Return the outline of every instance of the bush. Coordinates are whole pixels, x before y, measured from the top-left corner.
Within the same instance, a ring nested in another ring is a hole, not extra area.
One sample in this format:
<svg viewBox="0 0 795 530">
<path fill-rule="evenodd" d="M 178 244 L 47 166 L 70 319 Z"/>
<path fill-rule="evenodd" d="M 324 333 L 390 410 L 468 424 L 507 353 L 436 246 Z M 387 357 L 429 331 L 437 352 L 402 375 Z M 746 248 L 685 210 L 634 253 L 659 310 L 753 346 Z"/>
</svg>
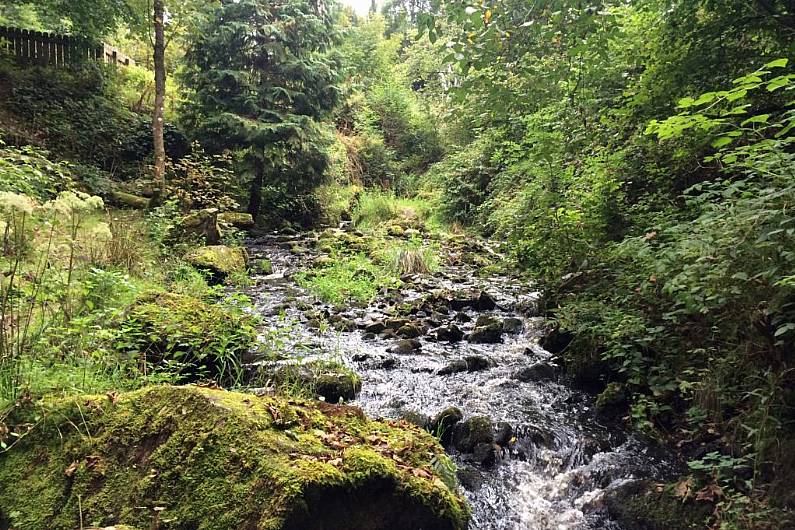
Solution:
<svg viewBox="0 0 795 530">
<path fill-rule="evenodd" d="M 20 148 L 5 146 L 0 139 L 0 191 L 24 194 L 39 200 L 46 200 L 52 198 L 60 192 L 73 187 L 74 183 L 74 177 L 71 165 L 51 160 L 48 152 L 42 149 L 28 146 Z"/>
</svg>

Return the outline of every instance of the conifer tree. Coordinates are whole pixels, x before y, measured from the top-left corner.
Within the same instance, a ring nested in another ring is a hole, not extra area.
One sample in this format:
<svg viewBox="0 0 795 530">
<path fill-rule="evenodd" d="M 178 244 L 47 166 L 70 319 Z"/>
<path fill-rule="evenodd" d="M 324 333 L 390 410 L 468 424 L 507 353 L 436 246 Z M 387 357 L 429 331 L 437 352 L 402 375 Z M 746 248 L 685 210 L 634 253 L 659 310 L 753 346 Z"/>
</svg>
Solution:
<svg viewBox="0 0 795 530">
<path fill-rule="evenodd" d="M 193 91 L 185 111 L 186 123 L 211 152 L 229 149 L 242 151 L 251 175 L 248 211 L 256 218 L 262 208 L 262 184 L 277 184 L 294 194 L 301 194 L 319 182 L 326 167 L 326 158 L 318 144 L 318 122 L 337 103 L 336 62 L 326 51 L 334 39 L 331 17 L 323 1 L 297 0 L 262 1 L 258 0 L 224 0 L 190 46 L 186 58 L 185 84 Z"/>
</svg>

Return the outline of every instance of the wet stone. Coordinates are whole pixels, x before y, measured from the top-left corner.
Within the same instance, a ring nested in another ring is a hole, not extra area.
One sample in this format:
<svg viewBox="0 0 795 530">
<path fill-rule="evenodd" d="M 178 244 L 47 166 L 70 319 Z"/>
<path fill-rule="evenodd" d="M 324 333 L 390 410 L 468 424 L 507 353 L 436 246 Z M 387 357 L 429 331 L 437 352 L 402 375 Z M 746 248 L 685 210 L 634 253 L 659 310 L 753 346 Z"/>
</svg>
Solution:
<svg viewBox="0 0 795 530">
<path fill-rule="evenodd" d="M 491 421 L 487 416 L 474 416 L 461 423 L 456 424 L 453 430 L 453 446 L 458 450 L 464 453 L 472 453 L 475 447 L 479 444 L 493 444 L 494 438 Z"/>
<path fill-rule="evenodd" d="M 529 366 L 525 367 L 513 373 L 511 377 L 516 380 L 527 383 L 530 382 L 552 380 L 556 379 L 557 369 L 555 365 L 545 362 L 539 362 Z"/>
<path fill-rule="evenodd" d="M 424 414 L 414 411 L 406 411 L 400 418 L 404 420 L 423 429 L 428 429 L 431 423 L 432 419 L 428 415 Z"/>
<path fill-rule="evenodd" d="M 462 359 L 458 359 L 451 362 L 437 372 L 440 375 L 451 375 L 449 374 L 464 372 L 468 370 L 468 364 L 466 360 Z"/>
<path fill-rule="evenodd" d="M 398 359 L 389 355 L 388 357 L 385 357 L 380 361 L 379 366 L 382 369 L 392 369 L 400 365 L 400 363 Z"/>
<path fill-rule="evenodd" d="M 497 308 L 497 304 L 494 298 L 490 295 L 484 291 L 485 292 L 481 292 L 474 306 L 477 309 L 483 311 L 488 311 Z"/>
<path fill-rule="evenodd" d="M 437 341 L 444 342 L 457 342 L 463 339 L 464 335 L 463 331 L 459 327 L 454 324 L 451 324 L 447 326 L 439 328 L 433 331 L 432 335 Z"/>
<path fill-rule="evenodd" d="M 513 437 L 513 428 L 509 423 L 505 422 L 498 422 L 495 429 L 494 437 L 495 443 L 503 447 L 508 447 Z"/>
<path fill-rule="evenodd" d="M 431 422 L 429 431 L 438 437 L 441 441 L 443 445 L 449 445 L 453 438 L 453 432 L 455 427 L 463 418 L 463 413 L 456 407 L 449 407 L 436 414 Z"/>
<path fill-rule="evenodd" d="M 473 343 L 490 344 L 498 343 L 502 342 L 502 326 L 500 322 L 494 325 L 484 326 L 476 326 L 468 338 L 469 342 Z"/>
<path fill-rule="evenodd" d="M 485 478 L 482 471 L 469 466 L 459 468 L 456 473 L 458 480 L 462 487 L 469 491 L 477 491 L 482 485 Z"/>
<path fill-rule="evenodd" d="M 467 371 L 472 372 L 487 370 L 493 366 L 493 362 L 487 358 L 483 356 L 477 355 L 470 355 L 465 358 L 465 363 L 467 367 Z"/>
<path fill-rule="evenodd" d="M 410 354 L 421 349 L 421 344 L 418 340 L 414 339 L 404 339 L 399 341 L 389 350 L 391 353 L 402 354 Z"/>
<path fill-rule="evenodd" d="M 374 322 L 369 324 L 364 328 L 367 333 L 371 333 L 376 334 L 383 332 L 386 328 L 383 322 Z"/>
<path fill-rule="evenodd" d="M 503 320 L 503 332 L 511 334 L 517 334 L 521 332 L 524 326 L 523 320 L 514 317 L 510 317 Z"/>
<path fill-rule="evenodd" d="M 493 443 L 479 443 L 474 448 L 472 452 L 473 460 L 487 468 L 493 467 L 497 461 L 499 448 Z"/>
<path fill-rule="evenodd" d="M 413 339 L 419 337 L 422 333 L 419 327 L 413 324 L 406 324 L 397 330 L 397 335 L 403 338 L 409 339 Z"/>
<path fill-rule="evenodd" d="M 467 323 L 472 321 L 472 319 L 467 313 L 463 312 L 458 312 L 455 317 L 455 320 L 462 323 Z"/>
</svg>

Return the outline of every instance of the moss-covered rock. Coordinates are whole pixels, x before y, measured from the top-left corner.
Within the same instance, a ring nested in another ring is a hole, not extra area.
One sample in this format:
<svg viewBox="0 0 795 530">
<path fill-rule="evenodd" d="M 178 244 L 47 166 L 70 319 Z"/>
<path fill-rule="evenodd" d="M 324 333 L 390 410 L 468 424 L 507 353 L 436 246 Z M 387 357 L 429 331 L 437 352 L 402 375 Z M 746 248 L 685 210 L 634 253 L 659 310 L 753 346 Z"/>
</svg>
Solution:
<svg viewBox="0 0 795 530">
<path fill-rule="evenodd" d="M 238 228 L 250 228 L 255 226 L 255 222 L 252 215 L 248 213 L 238 212 L 224 212 L 217 215 L 218 221 Z"/>
<path fill-rule="evenodd" d="M 596 402 L 597 409 L 600 413 L 609 414 L 621 409 L 626 403 L 626 392 L 624 387 L 622 384 L 615 382 L 610 382 L 605 388 L 597 397 Z"/>
<path fill-rule="evenodd" d="M 194 376 L 204 374 L 221 379 L 236 378 L 235 367 L 240 365 L 239 360 L 252 346 L 256 338 L 254 319 L 242 313 L 236 313 L 215 304 L 211 304 L 190 296 L 171 293 L 150 293 L 141 297 L 126 310 L 120 322 L 122 336 L 118 343 L 121 350 L 139 356 L 148 363 L 176 362 L 181 364 L 177 369 L 185 375 Z"/>
<path fill-rule="evenodd" d="M 700 530 L 708 527 L 707 520 L 715 507 L 709 503 L 690 500 L 684 502 L 673 494 L 674 485 L 659 486 L 649 481 L 642 480 L 629 482 L 608 491 L 605 497 L 605 504 L 610 514 L 614 518 L 627 530 Z"/>
<path fill-rule="evenodd" d="M 186 255 L 185 260 L 198 269 L 208 271 L 214 280 L 219 281 L 234 273 L 242 273 L 246 271 L 248 256 L 245 248 L 239 247 L 231 247 L 223 245 L 213 245 L 198 248 Z"/>
<path fill-rule="evenodd" d="M 383 530 L 395 528 L 452 529 L 466 528 L 467 507 L 457 492 L 451 491 L 434 471 L 433 458 L 446 458 L 434 437 L 404 422 L 370 421 L 357 408 L 249 395 L 207 388 L 159 386 L 124 394 L 54 399 L 17 409 L 8 420 L 10 428 L 22 431 L 25 424 L 33 427 L 12 450 L 0 455 L 0 511 L 16 530 L 74 530 L 83 522 L 85 526 L 128 525 L 137 528 L 217 530 L 242 529 L 275 530 Z"/>
</svg>

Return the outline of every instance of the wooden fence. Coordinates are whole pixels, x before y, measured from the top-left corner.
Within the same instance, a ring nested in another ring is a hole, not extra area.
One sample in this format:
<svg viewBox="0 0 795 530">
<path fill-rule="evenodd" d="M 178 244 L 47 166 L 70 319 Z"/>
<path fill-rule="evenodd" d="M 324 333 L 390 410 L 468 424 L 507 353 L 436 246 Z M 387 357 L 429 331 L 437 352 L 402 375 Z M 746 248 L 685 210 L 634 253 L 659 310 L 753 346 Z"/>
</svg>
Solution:
<svg viewBox="0 0 795 530">
<path fill-rule="evenodd" d="M 40 65 L 63 66 L 88 61 L 100 61 L 111 64 L 122 65 L 135 65 L 134 61 L 115 47 L 105 44 L 81 38 L 0 26 L 0 50 L 15 58 L 16 62 L 23 65 Z"/>
</svg>

